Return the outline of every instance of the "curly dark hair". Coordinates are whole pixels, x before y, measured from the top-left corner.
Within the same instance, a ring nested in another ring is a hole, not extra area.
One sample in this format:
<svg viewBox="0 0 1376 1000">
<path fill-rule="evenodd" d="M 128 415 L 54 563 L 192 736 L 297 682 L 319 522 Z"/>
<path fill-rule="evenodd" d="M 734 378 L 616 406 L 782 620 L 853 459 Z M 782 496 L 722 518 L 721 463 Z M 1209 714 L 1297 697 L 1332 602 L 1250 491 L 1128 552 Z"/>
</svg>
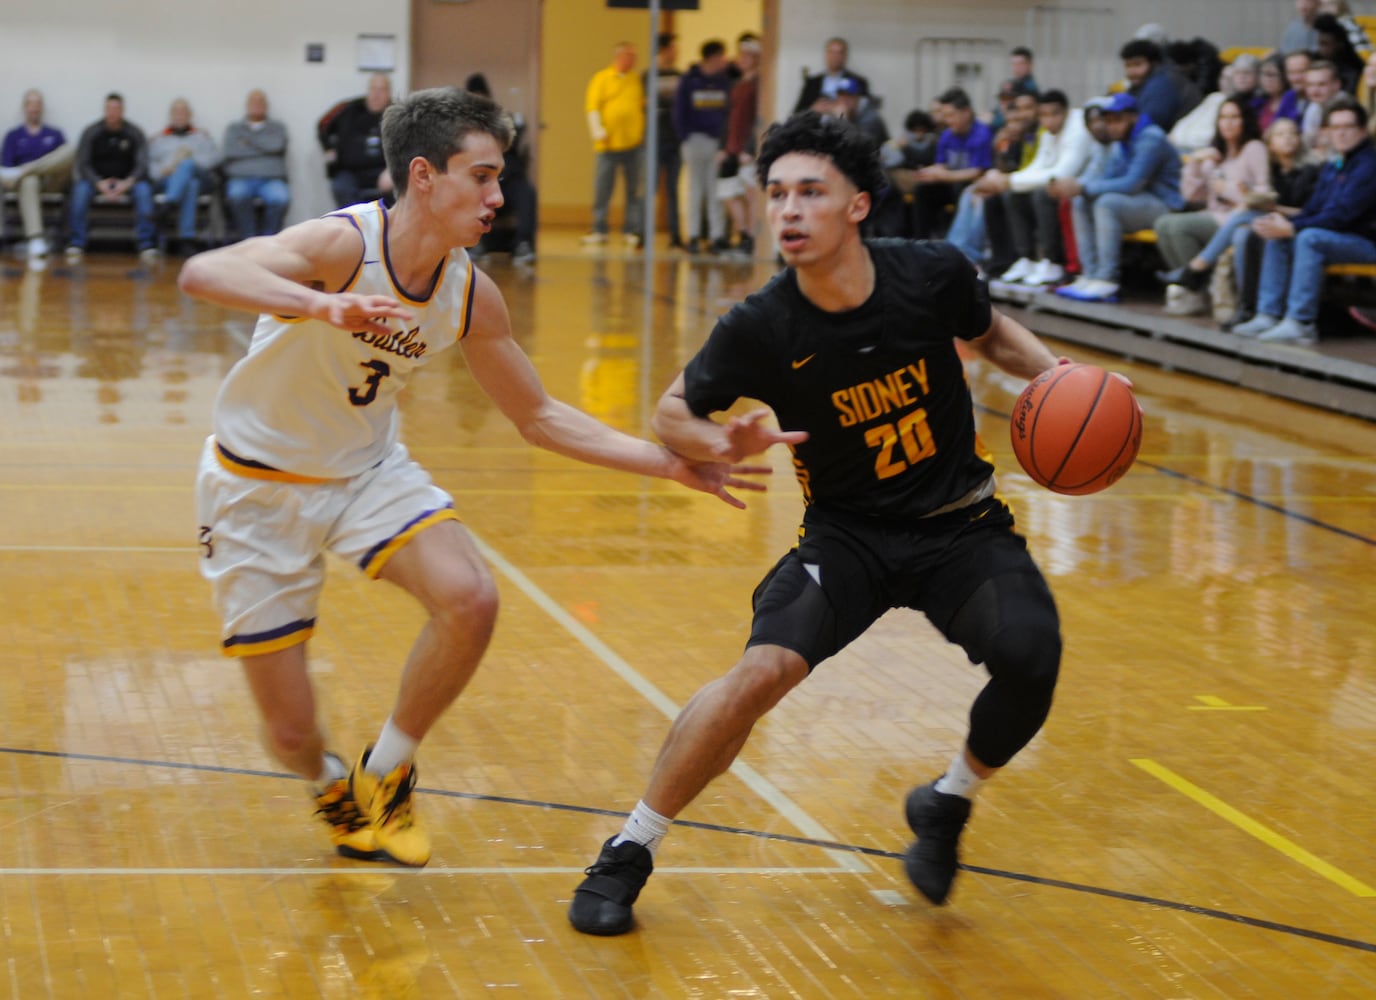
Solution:
<svg viewBox="0 0 1376 1000">
<path fill-rule="evenodd" d="M 813 111 L 803 111 L 769 127 L 763 135 L 757 159 L 758 180 L 762 188 L 767 186 L 770 168 L 775 160 L 790 153 L 807 153 L 830 159 L 837 169 L 859 189 L 876 199 L 887 184 L 872 140 L 848 121 Z"/>
</svg>

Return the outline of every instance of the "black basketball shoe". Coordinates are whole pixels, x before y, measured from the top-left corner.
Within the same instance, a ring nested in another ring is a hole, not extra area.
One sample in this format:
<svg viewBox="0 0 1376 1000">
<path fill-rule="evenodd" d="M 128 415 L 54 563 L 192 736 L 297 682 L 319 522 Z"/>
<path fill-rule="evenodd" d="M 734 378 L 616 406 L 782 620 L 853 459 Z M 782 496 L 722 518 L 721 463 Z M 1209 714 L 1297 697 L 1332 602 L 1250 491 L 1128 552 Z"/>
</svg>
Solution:
<svg viewBox="0 0 1376 1000">
<path fill-rule="evenodd" d="M 964 797 L 937 792 L 934 781 L 912 791 L 907 798 L 905 808 L 907 823 L 919 839 L 907 849 L 904 860 L 905 871 L 913 885 L 930 901 L 939 905 L 946 901 L 959 866 L 958 840 L 971 812 L 972 803 Z"/>
<path fill-rule="evenodd" d="M 569 919 L 573 926 L 583 933 L 602 936 L 613 936 L 627 933 L 634 925 L 632 906 L 653 869 L 653 858 L 649 849 L 630 840 L 613 847 L 613 836 L 605 842 L 596 862 L 585 870 L 586 878 L 575 891 L 569 910 Z"/>
</svg>

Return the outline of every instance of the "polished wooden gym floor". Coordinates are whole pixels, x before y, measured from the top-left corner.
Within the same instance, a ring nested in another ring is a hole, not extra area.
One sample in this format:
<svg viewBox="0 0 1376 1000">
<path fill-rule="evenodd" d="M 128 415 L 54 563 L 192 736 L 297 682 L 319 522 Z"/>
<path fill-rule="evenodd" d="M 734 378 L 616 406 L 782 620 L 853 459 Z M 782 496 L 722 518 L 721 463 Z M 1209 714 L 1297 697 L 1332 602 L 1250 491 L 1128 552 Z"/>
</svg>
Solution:
<svg viewBox="0 0 1376 1000">
<path fill-rule="evenodd" d="M 28 273 L 12 264 L 0 280 L 0 582 L 5 636 L 0 705 L 0 996 L 32 997 L 1011 998 L 1376 997 L 1376 426 L 1069 349 L 1129 374 L 1147 413 L 1139 463 L 1107 493 L 1061 498 L 1035 486 L 1012 463 L 1006 419 L 1020 382 L 971 361 L 981 431 L 1001 462 L 1001 484 L 1062 607 L 1066 648 L 1058 699 L 1046 729 L 980 796 L 963 844 L 965 866 L 948 907 L 926 905 L 901 875 L 904 794 L 941 771 L 957 746 L 982 675 L 915 614 L 892 614 L 816 674 L 760 724 L 739 763 L 682 816 L 637 907 L 639 929 L 619 940 L 580 937 L 564 915 L 583 868 L 633 805 L 675 708 L 734 661 L 747 633 L 751 589 L 794 538 L 801 507 L 786 453 L 772 453 L 771 491 L 741 512 L 672 484 L 593 469 L 526 447 L 472 382 L 457 350 L 415 380 L 405 407 L 405 439 L 455 501 L 495 570 L 504 603 L 494 643 L 475 681 L 421 748 L 421 807 L 436 839 L 429 868 L 402 870 L 335 858 L 303 788 L 263 752 L 239 667 L 217 654 L 218 624 L 197 567 L 192 478 L 219 379 L 244 350 L 253 319 L 179 297 L 173 261 L 143 272 L 127 256 L 92 254 L 81 268 Z M 505 289 L 518 337 L 553 393 L 632 433 L 721 311 L 768 278 L 769 266 L 583 253 L 574 234 L 551 235 L 536 266 L 519 270 L 498 255 L 483 264 Z M 334 562 L 312 654 L 324 711 L 339 751 L 353 757 L 383 722 L 420 615 L 405 596 Z"/>
</svg>

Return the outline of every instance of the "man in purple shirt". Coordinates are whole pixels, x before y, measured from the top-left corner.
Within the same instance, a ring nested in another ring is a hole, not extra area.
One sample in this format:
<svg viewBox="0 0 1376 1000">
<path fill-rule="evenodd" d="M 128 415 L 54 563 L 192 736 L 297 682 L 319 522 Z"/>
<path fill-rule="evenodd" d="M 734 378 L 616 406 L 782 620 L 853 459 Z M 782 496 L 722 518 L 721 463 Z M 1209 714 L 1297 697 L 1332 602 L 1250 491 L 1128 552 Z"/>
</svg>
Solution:
<svg viewBox="0 0 1376 1000">
<path fill-rule="evenodd" d="M 948 207 L 955 204 L 963 187 L 974 181 L 993 166 L 993 134 L 989 127 L 976 119 L 968 94 L 963 89 L 956 87 L 944 92 L 938 100 L 946 127 L 938 140 L 934 164 L 916 171 L 914 197 L 916 237 L 920 239 L 930 238 L 944 224 Z"/>
<path fill-rule="evenodd" d="M 0 152 L 0 184 L 6 191 L 17 189 L 30 266 L 37 270 L 44 268 L 48 247 L 44 236 L 40 194 L 46 191 L 61 191 L 67 182 L 74 151 L 60 130 L 43 124 L 44 103 L 41 91 L 32 88 L 23 95 L 23 122 L 6 134 Z"/>
</svg>

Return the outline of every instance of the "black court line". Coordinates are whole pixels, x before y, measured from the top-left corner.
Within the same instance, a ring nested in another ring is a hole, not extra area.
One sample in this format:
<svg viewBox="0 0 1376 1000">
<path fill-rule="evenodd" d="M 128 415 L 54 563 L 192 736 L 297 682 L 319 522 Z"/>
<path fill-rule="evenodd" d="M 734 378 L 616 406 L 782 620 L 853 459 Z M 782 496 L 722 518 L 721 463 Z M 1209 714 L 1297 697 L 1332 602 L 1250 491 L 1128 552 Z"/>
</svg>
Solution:
<svg viewBox="0 0 1376 1000">
<path fill-rule="evenodd" d="M 1162 908 L 1322 942 L 1360 951 L 1376 953 L 1376 943 L 1197 905 L 1030 874 L 961 863 L 960 868 L 967 872 Z M 231 775 L 301 780 L 291 774 L 263 770 L 12 747 L 0 747 L 0 753 L 15 755 L 186 770 Z M 674 826 L 751 837 L 757 839 L 841 851 L 901 862 L 903 853 L 804 837 L 694 821 L 676 820 Z M 625 819 L 628 813 L 603 808 L 488 794 L 470 793 L 418 787 L 416 791 L 435 796 Z"/>
<path fill-rule="evenodd" d="M 1133 467 L 1143 467 L 1183 481 L 1195 486 L 1225 495 L 1325 531 L 1372 546 L 1376 546 L 1376 538 L 1356 532 L 1292 510 L 1280 505 L 1266 501 L 1245 492 L 1210 482 L 1159 464 L 1138 459 Z M 1011 421 L 1011 414 L 976 402 L 975 409 L 984 414 Z"/>
</svg>

